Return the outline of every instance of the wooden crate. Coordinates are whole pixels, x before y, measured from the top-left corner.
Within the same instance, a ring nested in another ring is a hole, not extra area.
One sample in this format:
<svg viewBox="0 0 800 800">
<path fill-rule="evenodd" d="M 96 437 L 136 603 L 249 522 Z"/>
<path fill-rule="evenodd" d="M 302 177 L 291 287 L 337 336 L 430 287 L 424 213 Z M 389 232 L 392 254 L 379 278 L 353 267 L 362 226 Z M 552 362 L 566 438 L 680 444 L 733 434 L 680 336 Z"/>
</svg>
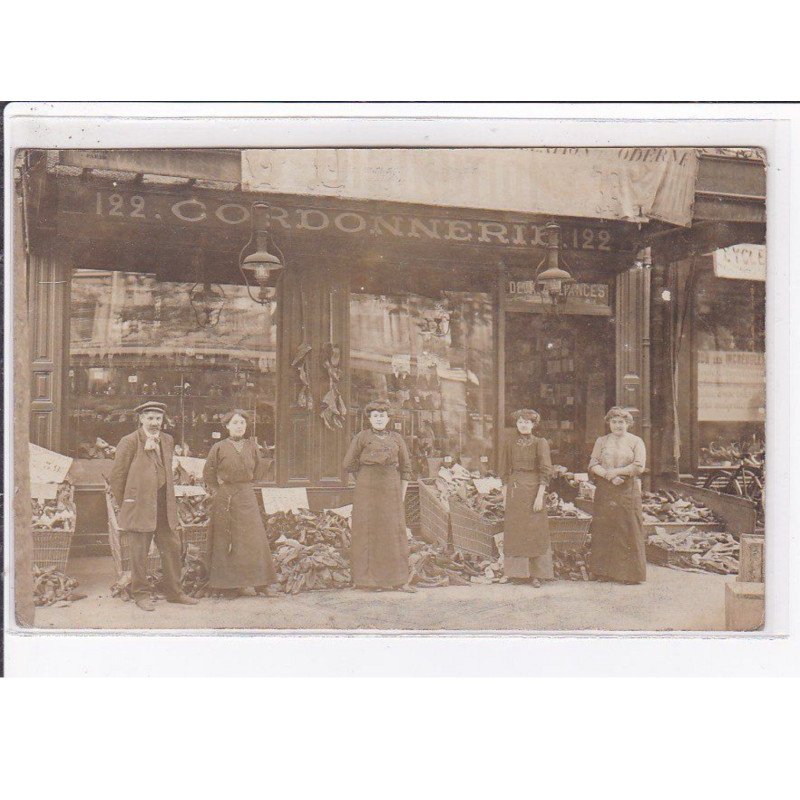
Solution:
<svg viewBox="0 0 800 800">
<path fill-rule="evenodd" d="M 670 550 L 658 544 L 647 542 L 645 546 L 646 559 L 648 563 L 659 566 L 680 565 L 682 557 L 689 557 L 701 551 L 686 549 L 678 549 Z"/>
<path fill-rule="evenodd" d="M 645 538 L 656 532 L 656 528 L 661 528 L 671 534 L 682 532 L 693 528 L 699 531 L 719 532 L 723 532 L 725 527 L 723 523 L 702 523 L 680 522 L 659 522 L 657 523 L 644 523 L 644 530 Z"/>
</svg>

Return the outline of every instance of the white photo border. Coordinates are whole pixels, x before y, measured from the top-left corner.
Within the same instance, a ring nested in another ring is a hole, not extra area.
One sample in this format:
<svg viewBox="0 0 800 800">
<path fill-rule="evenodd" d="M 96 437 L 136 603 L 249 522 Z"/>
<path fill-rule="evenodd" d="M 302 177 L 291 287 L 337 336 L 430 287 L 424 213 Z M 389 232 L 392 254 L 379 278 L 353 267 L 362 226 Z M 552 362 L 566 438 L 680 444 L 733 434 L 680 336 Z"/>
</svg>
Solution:
<svg viewBox="0 0 800 800">
<path fill-rule="evenodd" d="M 799 500 L 790 496 L 790 477 L 797 436 L 792 428 L 789 403 L 795 379 L 791 366 L 789 312 L 795 305 L 789 270 L 790 235 L 797 232 L 798 219 L 790 220 L 790 201 L 798 202 L 798 182 L 789 170 L 800 119 L 798 108 L 766 104 L 301 104 L 16 104 L 5 109 L 5 235 L 6 247 L 5 326 L 5 497 L 13 498 L 13 372 L 12 331 L 13 153 L 20 148 L 388 147 L 685 146 L 754 146 L 767 150 L 767 231 L 768 251 L 767 312 L 767 446 L 769 454 L 770 488 L 766 520 L 766 628 L 756 632 L 531 632 L 251 631 L 46 631 L 17 627 L 13 612 L 13 508 L 4 505 L 6 575 L 4 629 L 7 673 L 35 675 L 111 674 L 238 675 L 583 675 L 782 674 L 800 664 L 795 593 L 790 593 L 790 577 L 799 573 L 797 537 L 789 522 Z"/>
</svg>

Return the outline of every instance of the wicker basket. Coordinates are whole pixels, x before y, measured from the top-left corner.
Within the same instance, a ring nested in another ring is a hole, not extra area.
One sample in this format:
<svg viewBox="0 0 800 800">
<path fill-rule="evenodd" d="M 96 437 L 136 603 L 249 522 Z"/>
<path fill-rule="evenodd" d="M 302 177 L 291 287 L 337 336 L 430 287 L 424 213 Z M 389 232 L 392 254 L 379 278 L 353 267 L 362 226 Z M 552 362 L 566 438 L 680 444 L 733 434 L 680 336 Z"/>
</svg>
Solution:
<svg viewBox="0 0 800 800">
<path fill-rule="evenodd" d="M 33 531 L 33 564 L 40 569 L 48 569 L 52 567 L 65 574 L 74 530 L 59 530 L 57 531 Z"/>
<path fill-rule="evenodd" d="M 68 561 L 70 548 L 75 531 L 75 528 L 59 530 L 32 530 L 33 546 L 33 564 L 40 569 L 48 569 L 52 567 L 65 574 Z M 69 501 L 74 509 L 74 488 L 71 484 L 67 483 L 69 490 Z M 64 484 L 59 487 L 59 491 L 63 490 Z"/>
<path fill-rule="evenodd" d="M 548 516 L 548 525 L 552 548 L 555 551 L 563 552 L 582 548 L 588 545 L 590 538 L 589 530 L 591 522 L 591 517 L 554 517 Z"/>
<path fill-rule="evenodd" d="M 473 554 L 492 557 L 496 554 L 496 543 L 494 537 L 503 531 L 504 525 L 502 521 L 491 523 L 485 521 L 480 515 L 467 505 L 458 496 L 452 496 L 450 500 L 450 519 L 452 534 L 452 543 L 454 548 Z"/>
<path fill-rule="evenodd" d="M 182 547 L 182 555 L 185 555 L 186 551 L 187 545 L 196 545 L 199 549 L 199 554 L 201 558 L 205 558 L 208 553 L 208 532 L 209 526 L 206 524 L 202 525 L 183 525 L 180 532 Z"/>
<path fill-rule="evenodd" d="M 437 495 L 433 487 L 435 481 L 431 479 L 426 479 L 418 481 L 418 486 L 420 509 L 420 534 L 426 541 L 447 546 L 451 540 L 451 530 L 450 509 Z"/>
<path fill-rule="evenodd" d="M 413 533 L 418 533 L 420 526 L 420 497 L 418 485 L 410 482 L 407 488 L 404 504 L 405 510 L 406 525 L 411 529 Z"/>
</svg>

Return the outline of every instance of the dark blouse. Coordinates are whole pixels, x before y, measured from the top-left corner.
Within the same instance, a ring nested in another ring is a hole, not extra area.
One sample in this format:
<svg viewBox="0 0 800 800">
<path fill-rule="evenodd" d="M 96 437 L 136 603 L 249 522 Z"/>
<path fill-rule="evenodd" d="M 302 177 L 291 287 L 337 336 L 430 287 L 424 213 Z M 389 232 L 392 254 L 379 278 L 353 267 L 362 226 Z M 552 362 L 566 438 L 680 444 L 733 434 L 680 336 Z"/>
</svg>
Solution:
<svg viewBox="0 0 800 800">
<path fill-rule="evenodd" d="M 255 479 L 259 464 L 259 459 L 256 443 L 251 439 L 245 440 L 240 454 L 229 440 L 226 439 L 213 445 L 207 457 L 203 472 L 204 481 L 208 488 L 215 489 L 222 483 L 236 483 L 251 482 Z"/>
<path fill-rule="evenodd" d="M 552 466 L 549 445 L 545 438 L 535 437 L 533 444 L 526 446 L 518 444 L 516 440 L 525 438 L 518 433 L 507 437 L 501 450 L 498 471 L 504 483 L 508 483 L 511 473 L 515 471 L 521 471 L 538 472 L 540 481 L 540 485 L 547 486 L 552 474 Z"/>
<path fill-rule="evenodd" d="M 343 469 L 348 473 L 355 475 L 361 466 L 392 466 L 397 468 L 400 473 L 401 480 L 411 480 L 411 460 L 404 440 L 398 433 L 391 431 L 384 436 L 379 436 L 370 429 L 362 431 L 355 436 L 351 442 L 343 463 Z"/>
</svg>

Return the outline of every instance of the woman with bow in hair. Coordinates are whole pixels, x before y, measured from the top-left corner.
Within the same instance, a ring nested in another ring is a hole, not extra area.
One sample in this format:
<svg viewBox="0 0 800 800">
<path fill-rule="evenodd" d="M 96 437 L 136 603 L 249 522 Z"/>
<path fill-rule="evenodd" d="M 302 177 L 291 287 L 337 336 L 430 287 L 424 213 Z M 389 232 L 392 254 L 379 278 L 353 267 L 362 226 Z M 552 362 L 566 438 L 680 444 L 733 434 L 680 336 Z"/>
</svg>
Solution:
<svg viewBox="0 0 800 800">
<path fill-rule="evenodd" d="M 552 471 L 552 466 L 549 445 L 545 438 L 535 436 L 533 432 L 540 420 L 540 415 L 533 409 L 520 409 L 513 414 L 518 434 L 507 439 L 501 451 L 499 469 L 506 491 L 503 546 L 505 575 L 511 580 L 530 581 L 534 587 L 539 588 L 542 580 L 553 580 L 554 574 L 545 495 Z"/>
<path fill-rule="evenodd" d="M 221 419 L 230 434 L 227 438 L 213 445 L 206 460 L 203 476 L 207 489 L 213 493 L 209 534 L 208 562 L 210 588 L 230 593 L 244 594 L 247 589 L 254 588 L 258 594 L 276 597 L 278 593 L 270 587 L 276 582 L 276 573 L 253 485 L 260 466 L 257 444 L 254 438 L 244 438 L 250 421 L 247 412 L 236 408 Z"/>
<path fill-rule="evenodd" d="M 411 476 L 411 462 L 406 445 L 400 434 L 387 430 L 389 419 L 389 405 L 387 401 L 378 400 L 368 404 L 364 411 L 370 426 L 353 437 L 343 463 L 343 469 L 355 478 L 352 521 L 351 562 L 352 579 L 355 587 L 374 590 L 399 589 L 406 592 L 416 592 L 415 588 L 409 584 L 409 552 L 405 520 L 404 501 L 406 489 Z"/>
</svg>

